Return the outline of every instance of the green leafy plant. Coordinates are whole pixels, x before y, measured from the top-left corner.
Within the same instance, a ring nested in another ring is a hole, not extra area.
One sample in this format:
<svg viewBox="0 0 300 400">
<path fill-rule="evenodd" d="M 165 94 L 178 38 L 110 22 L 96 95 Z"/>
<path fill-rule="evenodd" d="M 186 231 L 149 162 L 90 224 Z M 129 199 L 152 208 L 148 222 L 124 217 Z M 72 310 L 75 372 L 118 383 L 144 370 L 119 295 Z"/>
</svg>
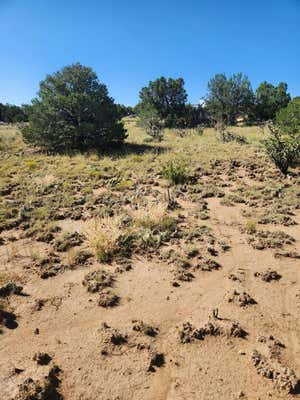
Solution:
<svg viewBox="0 0 300 400">
<path fill-rule="evenodd" d="M 294 136 L 299 136 L 300 128 L 300 98 L 298 97 L 292 100 L 286 107 L 277 112 L 275 120 L 276 127 L 277 125 L 283 133 Z"/>
<path fill-rule="evenodd" d="M 269 125 L 270 134 L 269 138 L 264 141 L 265 150 L 271 159 L 281 172 L 286 176 L 290 166 L 294 163 L 299 156 L 300 148 L 300 135 L 298 134 L 292 135 L 286 134 L 277 126 L 273 125 Z"/>
<path fill-rule="evenodd" d="M 188 176 L 186 163 L 182 160 L 171 160 L 164 165 L 161 172 L 162 176 L 167 179 L 171 182 L 176 185 L 179 184 L 183 184 L 188 181 Z"/>
<path fill-rule="evenodd" d="M 146 104 L 141 108 L 139 116 L 140 116 L 140 122 L 142 126 L 146 131 L 146 133 L 150 136 L 155 140 L 160 141 L 163 139 L 163 123 L 156 109 L 152 106 L 148 104 Z"/>
</svg>

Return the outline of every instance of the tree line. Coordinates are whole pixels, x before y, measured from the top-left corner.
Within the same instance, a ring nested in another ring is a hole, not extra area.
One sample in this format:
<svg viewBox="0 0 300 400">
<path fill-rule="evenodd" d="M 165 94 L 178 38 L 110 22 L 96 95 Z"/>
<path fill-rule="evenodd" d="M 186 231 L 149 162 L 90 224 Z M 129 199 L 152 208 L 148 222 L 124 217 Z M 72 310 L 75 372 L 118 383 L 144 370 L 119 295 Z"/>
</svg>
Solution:
<svg viewBox="0 0 300 400">
<path fill-rule="evenodd" d="M 201 125 L 220 125 L 224 127 L 236 124 L 238 120 L 251 124 L 273 121 L 270 140 L 264 144 L 268 153 L 278 167 L 285 173 L 292 161 L 299 155 L 300 145 L 299 135 L 300 129 L 300 99 L 296 98 L 292 100 L 286 83 L 280 83 L 276 86 L 263 81 L 254 92 L 248 78 L 241 73 L 234 74 L 228 77 L 224 74 L 217 74 L 208 83 L 206 96 L 202 100 L 201 104 L 196 105 L 188 104 L 184 78 L 170 78 L 160 77 L 141 89 L 139 96 L 139 102 L 134 108 L 118 104 L 110 97 L 106 85 L 100 82 L 95 72 L 90 68 L 77 63 L 66 67 L 55 73 L 47 76 L 40 84 L 39 92 L 30 105 L 20 107 L 11 105 L 0 105 L 0 120 L 7 122 L 29 121 L 22 130 L 25 141 L 48 151 L 64 151 L 100 149 L 104 146 L 123 143 L 127 136 L 122 117 L 134 114 L 138 114 L 140 123 L 153 138 L 161 141 L 163 128 L 191 128 Z"/>
<path fill-rule="evenodd" d="M 8 104 L 4 104 L 0 103 L 0 121 L 6 123 L 28 122 L 28 117 L 27 106 L 20 106 Z"/>
<path fill-rule="evenodd" d="M 281 109 L 286 107 L 291 100 L 287 84 L 282 82 L 276 86 L 265 81 L 254 91 L 248 78 L 239 72 L 228 77 L 224 74 L 216 74 L 208 83 L 207 94 L 202 100 L 201 104 L 193 105 L 187 102 L 188 97 L 183 77 L 177 79 L 161 77 L 153 81 L 150 81 L 148 85 L 142 88 L 139 94 L 139 102 L 136 107 L 132 107 L 114 103 L 115 112 L 120 118 L 134 113 L 139 115 L 146 128 L 149 123 L 157 122 L 161 127 L 190 128 L 202 123 L 202 124 L 221 122 L 227 125 L 234 125 L 239 117 L 247 123 L 259 123 L 274 119 L 277 112 Z M 109 96 L 106 86 L 98 81 L 96 74 L 90 68 L 82 66 L 78 63 L 64 68 L 60 71 L 47 77 L 40 85 L 40 91 L 37 98 L 29 105 L 18 106 L 0 103 L 0 121 L 8 123 L 28 121 L 30 113 L 37 109 L 37 99 L 45 103 L 45 95 L 49 101 L 51 95 L 62 95 L 61 103 L 67 98 L 74 103 L 76 95 L 78 103 L 77 108 L 77 113 L 82 113 L 84 109 L 88 109 L 87 104 L 92 98 L 92 103 L 98 102 L 94 94 L 100 87 L 106 90 L 105 96 Z M 52 92 L 49 89 L 50 82 L 54 86 Z M 100 112 L 101 110 L 101 100 L 98 96 Z M 59 87 L 59 83 L 63 83 L 63 87 Z M 81 98 L 85 91 L 85 99 Z M 69 84 L 69 90 L 65 89 Z M 66 103 L 64 107 L 66 113 Z"/>
<path fill-rule="evenodd" d="M 280 83 L 276 86 L 266 82 L 262 82 L 254 93 L 249 78 L 240 73 L 228 77 L 224 74 L 216 74 L 208 83 L 207 95 L 202 100 L 202 104 L 195 106 L 187 103 L 187 95 L 182 78 L 176 79 L 162 77 L 150 83 L 140 91 L 140 101 L 136 108 L 145 126 L 148 127 L 154 124 L 161 125 L 165 127 L 191 127 L 203 123 L 207 123 L 214 124 L 219 122 L 225 125 L 235 125 L 239 117 L 246 123 L 261 123 L 273 119 L 278 111 L 287 106 L 291 100 L 291 96 L 287 91 L 288 88 L 286 83 Z"/>
</svg>

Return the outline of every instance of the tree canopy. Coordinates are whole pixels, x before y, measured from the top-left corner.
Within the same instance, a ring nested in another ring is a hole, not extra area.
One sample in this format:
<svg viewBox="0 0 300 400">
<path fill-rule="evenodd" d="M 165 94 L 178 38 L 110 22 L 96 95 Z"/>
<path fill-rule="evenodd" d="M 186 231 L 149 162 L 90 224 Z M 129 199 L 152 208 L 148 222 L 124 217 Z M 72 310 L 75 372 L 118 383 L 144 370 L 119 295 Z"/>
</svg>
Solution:
<svg viewBox="0 0 300 400">
<path fill-rule="evenodd" d="M 296 97 L 286 106 L 288 107 L 283 108 L 277 112 L 275 120 L 276 126 L 280 127 L 281 131 L 287 134 L 292 135 L 298 135 L 300 141 L 300 98 Z"/>
<path fill-rule="evenodd" d="M 152 108 L 158 115 L 160 119 L 164 121 L 165 126 L 171 127 L 176 125 L 176 121 L 184 114 L 184 109 L 187 98 L 187 94 L 184 87 L 184 80 L 181 78 L 176 79 L 161 77 L 154 81 L 150 81 L 148 86 L 141 89 L 140 94 L 140 102 L 138 106 L 138 111 L 140 112 L 145 108 L 148 110 Z"/>
<path fill-rule="evenodd" d="M 22 122 L 28 121 L 28 117 L 26 105 L 21 107 L 16 105 L 7 104 L 4 104 L 0 103 L 0 121 L 7 123 L 11 123 Z"/>
<path fill-rule="evenodd" d="M 94 148 L 99 150 L 104 145 L 114 142 L 122 142 L 126 136 L 124 126 L 119 120 L 118 110 L 113 100 L 108 94 L 107 86 L 99 82 L 96 74 L 89 68 L 78 63 L 65 67 L 52 75 L 48 75 L 40 84 L 38 95 L 32 102 L 29 117 L 29 126 L 23 129 L 24 139 L 30 143 L 51 151 L 84 150 Z"/>
<path fill-rule="evenodd" d="M 259 86 L 256 91 L 256 95 L 255 116 L 257 120 L 262 121 L 272 120 L 280 109 L 284 108 L 287 106 L 291 99 L 290 95 L 287 91 L 287 84 L 282 82 L 275 86 L 268 82 L 264 81 Z"/>
<path fill-rule="evenodd" d="M 211 116 L 216 122 L 221 122 L 227 125 L 236 123 L 237 116 L 248 117 L 252 112 L 254 101 L 254 94 L 249 79 L 241 73 L 237 74 L 233 74 L 231 77 L 227 78 L 225 74 L 217 74 L 208 82 L 208 93 L 205 100 L 205 108 Z"/>
<path fill-rule="evenodd" d="M 143 87 L 140 92 L 140 101 L 137 107 L 137 111 L 142 121 L 145 119 L 145 123 L 150 120 L 160 120 L 162 125 L 165 127 L 193 127 L 204 121 L 204 111 L 200 105 L 196 106 L 187 103 L 187 93 L 184 87 L 184 81 L 181 77 L 177 79 L 161 77 L 154 81 L 150 81 L 147 87 Z"/>
</svg>

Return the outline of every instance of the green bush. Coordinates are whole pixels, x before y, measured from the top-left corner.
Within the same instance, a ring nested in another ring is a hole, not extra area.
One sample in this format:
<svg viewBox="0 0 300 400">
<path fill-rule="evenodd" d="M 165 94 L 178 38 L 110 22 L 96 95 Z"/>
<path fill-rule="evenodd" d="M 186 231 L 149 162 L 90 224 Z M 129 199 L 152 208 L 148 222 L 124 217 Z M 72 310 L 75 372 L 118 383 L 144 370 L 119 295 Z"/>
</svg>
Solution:
<svg viewBox="0 0 300 400">
<path fill-rule="evenodd" d="M 163 167 L 161 173 L 163 177 L 167 179 L 171 182 L 176 185 L 179 184 L 183 184 L 188 181 L 187 167 L 185 162 L 181 160 L 172 160 L 174 161 L 170 161 L 165 165 Z"/>
<path fill-rule="evenodd" d="M 291 135 L 284 133 L 280 127 L 272 125 L 269 126 L 270 132 L 270 137 L 264 141 L 265 148 L 267 153 L 271 159 L 283 174 L 286 175 L 290 166 L 294 163 L 299 156 L 300 150 L 300 134 Z"/>
<path fill-rule="evenodd" d="M 275 86 L 268 82 L 264 81 L 258 87 L 255 94 L 255 99 L 254 116 L 255 120 L 260 121 L 264 121 L 273 120 L 277 112 L 281 109 L 287 106 L 291 99 L 290 95 L 287 91 L 287 84 L 282 82 Z"/>
<path fill-rule="evenodd" d="M 299 159 L 300 149 L 300 98 L 295 98 L 290 102 L 286 108 L 284 108 L 277 112 L 275 120 L 275 124 L 269 124 L 270 133 L 270 137 L 264 142 L 267 153 L 283 174 L 286 175 L 290 166 Z"/>
<path fill-rule="evenodd" d="M 300 129 L 300 97 L 294 99 L 290 102 L 286 108 L 284 108 L 277 112 L 275 120 L 275 124 L 280 128 L 283 133 L 290 135 L 295 136 L 299 135 Z"/>
<path fill-rule="evenodd" d="M 141 108 L 139 115 L 140 117 L 140 122 L 141 126 L 145 129 L 147 134 L 157 141 L 161 141 L 163 138 L 163 124 L 156 109 L 148 104 Z"/>
<path fill-rule="evenodd" d="M 27 122 L 28 120 L 28 116 L 27 112 L 28 106 L 22 105 L 24 106 L 19 106 L 8 104 L 4 104 L 0 103 L 0 121 L 2 121 L 6 123 L 10 123 Z"/>
<path fill-rule="evenodd" d="M 220 138 L 221 142 L 225 143 L 232 142 L 234 141 L 238 143 L 243 144 L 247 143 L 247 142 L 246 138 L 238 134 L 231 132 L 230 132 L 224 129 L 220 131 Z"/>
<path fill-rule="evenodd" d="M 33 100 L 32 105 L 29 109 L 29 125 L 22 129 L 24 139 L 29 143 L 50 151 L 86 150 L 91 148 L 99 150 L 107 144 L 123 142 L 126 137 L 123 124 L 118 120 L 119 113 L 113 99 L 109 97 L 106 86 L 100 83 L 95 73 L 89 68 L 78 63 L 67 67 L 52 75 L 48 75 L 45 80 L 40 83 L 40 90 L 37 98 Z"/>
<path fill-rule="evenodd" d="M 153 136 L 157 136 L 161 130 L 160 126 L 170 128 L 192 128 L 206 121 L 206 115 L 203 109 L 200 105 L 196 106 L 187 103 L 187 93 L 184 87 L 184 80 L 181 78 L 176 79 L 161 77 L 154 81 L 150 81 L 148 86 L 142 88 L 140 92 L 140 101 L 135 110 L 143 121 L 150 110 L 150 117 L 155 120 L 153 131 L 155 132 Z"/>
</svg>

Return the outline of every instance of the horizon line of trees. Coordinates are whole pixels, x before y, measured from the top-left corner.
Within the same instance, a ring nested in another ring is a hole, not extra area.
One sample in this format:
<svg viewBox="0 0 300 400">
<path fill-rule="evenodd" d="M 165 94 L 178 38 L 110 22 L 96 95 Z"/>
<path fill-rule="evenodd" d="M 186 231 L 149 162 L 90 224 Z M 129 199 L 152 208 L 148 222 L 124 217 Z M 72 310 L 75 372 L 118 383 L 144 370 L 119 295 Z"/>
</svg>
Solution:
<svg viewBox="0 0 300 400">
<path fill-rule="evenodd" d="M 282 82 L 275 86 L 265 81 L 260 84 L 254 93 L 249 79 L 241 73 L 237 73 L 228 77 L 224 74 L 216 74 L 208 83 L 208 89 L 207 94 L 203 99 L 203 104 L 197 106 L 187 103 L 187 95 L 182 78 L 175 79 L 162 77 L 149 82 L 148 86 L 142 88 L 139 95 L 140 100 L 135 109 L 146 127 L 149 120 L 152 124 L 155 119 L 161 123 L 164 127 L 192 127 L 198 124 L 210 122 L 211 124 L 220 123 L 227 125 L 235 125 L 240 118 L 249 123 L 259 122 L 260 123 L 274 119 L 277 112 L 288 105 L 291 100 L 287 84 Z"/>
<path fill-rule="evenodd" d="M 287 83 L 281 82 L 276 86 L 266 81 L 262 82 L 254 92 L 248 77 L 239 72 L 228 77 L 224 74 L 217 74 L 208 82 L 207 93 L 202 99 L 202 104 L 195 105 L 187 102 L 187 93 L 184 86 L 185 82 L 183 78 L 174 79 L 161 77 L 151 82 L 140 90 L 138 104 L 134 107 L 121 104 L 116 104 L 117 115 L 121 118 L 133 114 L 140 116 L 142 125 L 146 128 L 149 124 L 172 128 L 190 128 L 202 124 L 208 123 L 212 124 L 221 122 L 225 125 L 233 125 L 237 123 L 238 117 L 249 123 L 261 123 L 274 119 L 277 112 L 288 105 L 291 100 Z M 0 103 L 0 121 L 7 123 L 27 122 L 29 117 L 31 105 L 25 104 L 21 106 Z"/>
<path fill-rule="evenodd" d="M 0 103 L 0 122 L 9 123 L 27 122 L 28 118 L 27 105 L 18 106 L 16 105 L 5 103 L 7 104 Z"/>
<path fill-rule="evenodd" d="M 254 93 L 249 78 L 241 73 L 235 74 L 228 77 L 224 74 L 216 74 L 208 83 L 208 90 L 202 105 L 188 104 L 184 78 L 175 79 L 162 77 L 149 82 L 148 86 L 142 88 L 139 94 L 140 101 L 135 108 L 117 104 L 109 94 L 106 85 L 100 82 L 95 72 L 90 68 L 77 63 L 66 67 L 47 77 L 40 83 L 40 90 L 30 105 L 25 105 L 21 107 L 1 104 L 0 113 L 0 120 L 11 122 L 29 121 L 22 128 L 24 140 L 30 144 L 51 152 L 58 152 L 95 149 L 99 150 L 108 145 L 121 145 L 127 136 L 122 118 L 133 113 L 138 114 L 140 123 L 154 140 L 163 140 L 163 128 L 202 128 L 204 124 L 221 127 L 220 132 L 226 133 L 226 127 L 237 123 L 240 118 L 247 123 L 273 121 L 274 125 L 270 127 L 271 136 L 265 143 L 266 151 L 284 175 L 293 161 L 299 157 L 300 149 L 300 98 L 291 99 L 286 83 L 280 83 L 276 86 L 264 81 L 258 87 Z"/>
</svg>

